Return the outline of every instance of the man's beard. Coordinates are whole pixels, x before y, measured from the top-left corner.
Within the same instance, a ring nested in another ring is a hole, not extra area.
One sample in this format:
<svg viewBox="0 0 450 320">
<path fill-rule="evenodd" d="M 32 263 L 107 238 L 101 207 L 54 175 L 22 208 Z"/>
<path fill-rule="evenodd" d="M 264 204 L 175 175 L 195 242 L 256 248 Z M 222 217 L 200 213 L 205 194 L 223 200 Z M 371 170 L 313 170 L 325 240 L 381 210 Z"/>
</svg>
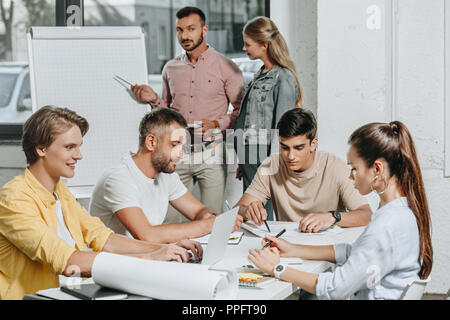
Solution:
<svg viewBox="0 0 450 320">
<path fill-rule="evenodd" d="M 168 173 L 172 173 L 176 170 L 170 166 L 171 159 L 169 159 L 165 158 L 164 154 L 157 151 L 153 154 L 152 159 L 152 164 L 155 169 L 159 172 Z"/>
<path fill-rule="evenodd" d="M 184 48 L 184 45 L 183 47 L 186 51 L 190 52 L 194 50 L 202 44 L 204 39 L 203 37 L 203 33 L 202 32 L 200 38 L 197 43 L 194 43 L 193 47 L 189 49 Z"/>
</svg>

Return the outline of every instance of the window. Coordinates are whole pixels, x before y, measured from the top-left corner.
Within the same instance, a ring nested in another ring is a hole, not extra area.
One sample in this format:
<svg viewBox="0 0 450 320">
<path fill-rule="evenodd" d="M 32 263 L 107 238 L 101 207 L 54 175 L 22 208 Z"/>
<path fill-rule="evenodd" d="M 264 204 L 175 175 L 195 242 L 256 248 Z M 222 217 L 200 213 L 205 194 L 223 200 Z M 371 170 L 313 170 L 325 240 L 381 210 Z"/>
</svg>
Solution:
<svg viewBox="0 0 450 320">
<path fill-rule="evenodd" d="M 11 100 L 11 99 L 13 92 L 14 87 L 18 76 L 17 74 L 1 73 L 0 74 L 0 108 L 4 108 L 7 107 Z"/>
<path fill-rule="evenodd" d="M 24 121 L 28 118 L 31 113 L 31 108 L 30 85 L 27 66 L 24 64 L 0 63 L 0 140 L 16 140 L 20 139 L 21 133 L 21 128 Z"/>
<path fill-rule="evenodd" d="M 0 142 L 5 144 L 5 140 L 10 140 L 19 141 L 22 133 L 22 125 L 31 113 L 31 105 L 30 86 L 27 61 L 28 60 L 26 34 L 27 28 L 31 26 L 55 26 L 55 1 L 49 0 L 23 0 L 19 1 L 1 0 L 0 1 L 4 10 L 0 16 Z"/>
<path fill-rule="evenodd" d="M 31 111 L 31 97 L 30 84 L 29 73 L 27 73 L 23 80 L 21 89 L 19 95 L 18 103 L 17 105 L 17 109 L 22 112 Z"/>
<path fill-rule="evenodd" d="M 247 21 L 257 16 L 269 16 L 270 1 L 262 0 L 217 0 L 213 1 L 207 0 L 199 0 L 196 5 L 205 12 L 207 23 L 209 27 L 208 40 L 214 48 L 220 52 L 233 57 L 240 56 L 245 56 L 242 51 L 243 43 L 242 34 L 242 30 Z"/>
<path fill-rule="evenodd" d="M 157 44 L 158 42 L 158 58 L 161 60 L 166 60 L 168 55 L 167 54 L 167 46 L 168 44 L 166 40 L 168 38 L 166 34 L 166 26 L 164 25 L 160 25 L 158 29 L 158 36 L 157 34 L 158 39 Z"/>
<path fill-rule="evenodd" d="M 112 5 L 110 0 L 85 0 L 82 10 L 82 17 L 85 25 L 94 26 L 127 26 L 138 25 L 142 26 L 146 33 L 148 74 L 155 74 L 154 80 L 160 73 L 164 63 L 178 53 L 173 47 L 177 42 L 174 25 L 176 21 L 175 15 L 178 9 L 184 6 L 196 6 L 203 10 L 206 16 L 209 29 L 207 40 L 215 49 L 231 58 L 246 57 L 243 51 L 242 28 L 249 19 L 259 15 L 268 15 L 269 0 L 190 0 L 164 1 L 165 5 L 152 1 L 142 1 L 138 4 L 132 1 L 120 5 Z M 22 124 L 31 113 L 31 105 L 30 88 L 27 63 L 28 57 L 27 52 L 26 29 L 31 26 L 54 26 L 57 21 L 62 22 L 69 17 L 62 9 L 54 4 L 60 1 L 46 0 L 24 0 L 18 1 L 0 0 L 3 7 L 4 14 L 0 15 L 0 139 L 6 137 L 20 139 Z M 22 63 L 13 70 L 11 64 Z M 255 65 L 251 64 L 245 68 L 250 68 Z M 11 68 L 7 73 L 6 68 Z"/>
</svg>

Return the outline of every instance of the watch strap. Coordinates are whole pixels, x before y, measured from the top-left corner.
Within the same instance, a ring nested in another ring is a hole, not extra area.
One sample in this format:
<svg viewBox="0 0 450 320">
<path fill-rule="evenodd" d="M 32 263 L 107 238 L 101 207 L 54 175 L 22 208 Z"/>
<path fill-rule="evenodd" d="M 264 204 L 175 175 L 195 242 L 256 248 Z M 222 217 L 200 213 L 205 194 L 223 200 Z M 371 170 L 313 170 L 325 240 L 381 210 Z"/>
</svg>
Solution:
<svg viewBox="0 0 450 320">
<path fill-rule="evenodd" d="M 335 219 L 335 222 L 332 224 L 334 225 L 339 222 L 341 221 L 341 215 L 339 211 L 335 210 L 330 210 L 332 211 L 329 211 Z"/>
<path fill-rule="evenodd" d="M 279 263 L 281 264 L 277 264 L 274 268 L 274 270 L 273 268 L 275 278 L 280 279 L 281 274 L 286 270 L 286 266 L 287 265 Z"/>
</svg>

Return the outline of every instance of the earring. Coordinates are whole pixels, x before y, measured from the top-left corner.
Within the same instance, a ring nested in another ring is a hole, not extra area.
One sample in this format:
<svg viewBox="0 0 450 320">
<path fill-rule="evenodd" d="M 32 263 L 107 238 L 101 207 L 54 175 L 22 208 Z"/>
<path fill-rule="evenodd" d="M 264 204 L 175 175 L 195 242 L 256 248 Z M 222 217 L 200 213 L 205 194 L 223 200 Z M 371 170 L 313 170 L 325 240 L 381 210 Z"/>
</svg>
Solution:
<svg viewBox="0 0 450 320">
<path fill-rule="evenodd" d="M 379 195 L 380 195 L 384 194 L 387 188 L 387 184 L 383 176 L 383 181 L 385 185 L 385 187 L 383 191 L 379 192 L 373 188 L 373 183 L 377 180 L 379 176 L 377 176 L 379 175 L 375 176 L 373 180 L 370 184 L 370 187 L 372 192 L 374 191 Z"/>
</svg>

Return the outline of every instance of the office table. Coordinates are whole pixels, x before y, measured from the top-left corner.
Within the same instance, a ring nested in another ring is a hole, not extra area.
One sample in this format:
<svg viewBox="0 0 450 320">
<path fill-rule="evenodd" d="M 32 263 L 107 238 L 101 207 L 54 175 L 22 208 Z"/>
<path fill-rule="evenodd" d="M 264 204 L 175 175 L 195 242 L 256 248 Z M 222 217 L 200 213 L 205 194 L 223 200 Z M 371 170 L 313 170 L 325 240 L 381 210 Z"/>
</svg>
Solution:
<svg viewBox="0 0 450 320">
<path fill-rule="evenodd" d="M 261 249 L 261 238 L 251 235 L 248 231 L 244 231 L 244 236 L 238 245 L 228 245 L 225 259 L 216 265 L 217 268 L 224 267 L 238 267 L 251 264 L 248 258 L 248 251 L 251 249 Z M 261 290 L 239 288 L 237 300 L 280 300 L 284 299 L 300 289 L 291 283 L 279 280 L 276 281 L 266 286 Z M 366 227 L 354 227 L 352 228 L 342 228 L 342 232 L 337 234 L 323 235 L 313 234 L 301 234 L 294 238 L 290 237 L 280 237 L 294 243 L 309 245 L 330 245 L 343 242 L 348 243 L 353 243 L 363 231 Z M 306 272 L 319 273 L 326 271 L 331 268 L 334 264 L 324 261 L 316 261 L 304 260 L 301 265 L 291 265 L 289 267 Z M 269 227 L 283 222 L 270 221 Z"/>
<path fill-rule="evenodd" d="M 229 269 L 238 268 L 252 263 L 248 259 L 248 253 L 250 249 L 261 249 L 261 238 L 255 236 L 243 229 L 244 235 L 238 245 L 228 245 L 225 258 L 214 266 L 215 270 L 223 268 Z M 300 234 L 295 237 L 290 237 L 282 236 L 282 238 L 294 243 L 309 245 L 330 245 L 343 242 L 350 243 L 354 242 L 366 227 L 355 227 L 353 228 L 342 228 L 342 232 L 335 234 Z M 259 290 L 239 288 L 238 293 L 237 300 L 281 300 L 285 299 L 300 289 L 291 283 L 278 280 Z M 302 264 L 298 265 L 291 265 L 290 267 L 306 272 L 317 273 L 325 272 L 333 266 L 333 264 L 325 261 L 316 261 L 304 260 Z M 33 295 L 26 295 L 23 299 L 40 299 L 40 297 Z M 147 299 L 149 298 L 131 295 L 130 299 Z M 283 222 L 270 221 L 269 227 Z M 92 282 L 91 278 L 85 282 Z"/>
</svg>

